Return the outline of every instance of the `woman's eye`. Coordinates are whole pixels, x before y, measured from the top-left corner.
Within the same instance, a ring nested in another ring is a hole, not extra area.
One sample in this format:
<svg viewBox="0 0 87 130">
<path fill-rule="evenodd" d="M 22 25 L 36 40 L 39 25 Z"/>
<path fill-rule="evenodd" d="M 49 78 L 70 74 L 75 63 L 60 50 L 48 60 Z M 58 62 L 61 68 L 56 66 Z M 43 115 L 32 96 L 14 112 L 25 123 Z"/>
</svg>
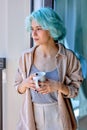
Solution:
<svg viewBox="0 0 87 130">
<path fill-rule="evenodd" d="M 37 28 L 37 30 L 42 30 L 42 28 Z"/>
<path fill-rule="evenodd" d="M 37 29 L 31 28 L 31 30 L 30 28 L 31 32 L 43 30 L 41 27 L 39 28 L 35 28 Z"/>
</svg>

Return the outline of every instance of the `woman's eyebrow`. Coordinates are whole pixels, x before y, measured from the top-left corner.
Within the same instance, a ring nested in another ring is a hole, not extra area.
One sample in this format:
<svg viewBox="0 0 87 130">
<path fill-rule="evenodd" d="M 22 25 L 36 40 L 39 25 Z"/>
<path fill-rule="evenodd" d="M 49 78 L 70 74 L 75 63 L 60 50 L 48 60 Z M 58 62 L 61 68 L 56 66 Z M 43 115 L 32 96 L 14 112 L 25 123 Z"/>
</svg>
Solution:
<svg viewBox="0 0 87 130">
<path fill-rule="evenodd" d="M 33 28 L 39 28 L 37 27 L 43 28 L 40 26 L 34 26 L 36 27 L 32 26 L 30 27 Z"/>
</svg>

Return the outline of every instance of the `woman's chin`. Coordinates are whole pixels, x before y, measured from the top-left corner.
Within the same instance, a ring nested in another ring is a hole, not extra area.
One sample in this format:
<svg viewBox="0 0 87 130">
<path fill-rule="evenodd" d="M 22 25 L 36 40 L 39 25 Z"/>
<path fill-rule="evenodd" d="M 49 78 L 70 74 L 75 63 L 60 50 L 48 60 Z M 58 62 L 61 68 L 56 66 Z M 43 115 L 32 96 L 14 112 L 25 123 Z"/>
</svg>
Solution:
<svg viewBox="0 0 87 130">
<path fill-rule="evenodd" d="M 38 45 L 42 45 L 42 43 L 41 43 L 37 41 L 37 43 L 35 40 L 35 44 Z"/>
</svg>

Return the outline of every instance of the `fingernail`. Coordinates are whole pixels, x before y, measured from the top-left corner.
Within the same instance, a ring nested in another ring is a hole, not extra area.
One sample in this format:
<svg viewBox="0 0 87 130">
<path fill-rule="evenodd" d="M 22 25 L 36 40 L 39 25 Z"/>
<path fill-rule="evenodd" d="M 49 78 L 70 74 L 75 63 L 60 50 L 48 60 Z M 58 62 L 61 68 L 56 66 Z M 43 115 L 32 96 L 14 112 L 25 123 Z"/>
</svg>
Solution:
<svg viewBox="0 0 87 130">
<path fill-rule="evenodd" d="M 38 73 L 35 74 L 38 75 Z"/>
<path fill-rule="evenodd" d="M 36 89 L 35 92 L 38 92 Z"/>
</svg>

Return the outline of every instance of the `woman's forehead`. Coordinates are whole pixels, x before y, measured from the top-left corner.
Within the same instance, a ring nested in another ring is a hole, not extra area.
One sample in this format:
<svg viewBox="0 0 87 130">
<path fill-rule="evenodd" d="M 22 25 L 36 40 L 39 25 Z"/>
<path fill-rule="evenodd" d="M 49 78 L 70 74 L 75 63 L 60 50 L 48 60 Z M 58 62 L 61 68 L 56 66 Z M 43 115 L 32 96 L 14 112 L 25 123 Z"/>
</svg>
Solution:
<svg viewBox="0 0 87 130">
<path fill-rule="evenodd" d="M 33 27 L 41 27 L 41 26 L 36 20 L 32 20 L 31 25 Z"/>
</svg>

